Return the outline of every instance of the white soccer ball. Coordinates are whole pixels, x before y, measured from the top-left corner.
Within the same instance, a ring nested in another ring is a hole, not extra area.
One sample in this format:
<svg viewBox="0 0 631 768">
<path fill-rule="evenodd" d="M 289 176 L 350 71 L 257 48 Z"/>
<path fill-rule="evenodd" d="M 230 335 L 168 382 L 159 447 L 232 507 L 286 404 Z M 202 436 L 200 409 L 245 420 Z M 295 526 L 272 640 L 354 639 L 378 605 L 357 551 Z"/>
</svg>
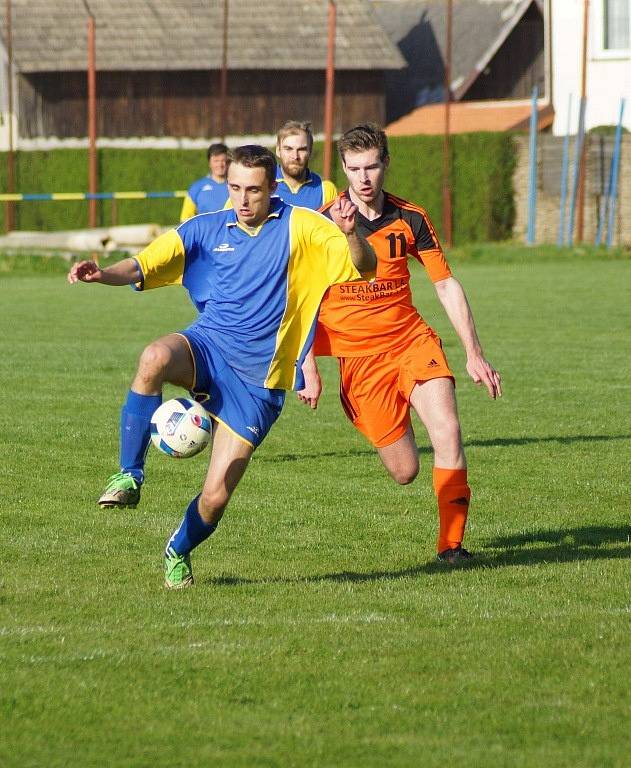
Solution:
<svg viewBox="0 0 631 768">
<path fill-rule="evenodd" d="M 189 458 L 203 450 L 210 441 L 212 433 L 211 421 L 203 406 L 188 398 L 175 398 L 162 403 L 156 410 L 151 419 L 151 440 L 156 448 L 167 455 L 176 458 Z"/>
</svg>

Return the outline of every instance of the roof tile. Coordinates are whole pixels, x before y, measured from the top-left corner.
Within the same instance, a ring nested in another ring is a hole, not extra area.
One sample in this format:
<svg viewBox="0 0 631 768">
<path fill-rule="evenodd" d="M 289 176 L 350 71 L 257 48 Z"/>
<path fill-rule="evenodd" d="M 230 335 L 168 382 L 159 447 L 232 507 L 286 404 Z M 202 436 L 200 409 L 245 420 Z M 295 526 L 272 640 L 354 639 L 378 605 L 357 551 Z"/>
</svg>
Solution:
<svg viewBox="0 0 631 768">
<path fill-rule="evenodd" d="M 220 68 L 222 57 L 223 3 L 188 0 L 87 0 L 96 21 L 96 61 L 99 70 L 203 70 Z M 228 64 L 231 69 L 324 69 L 326 63 L 327 5 L 323 0 L 229 0 Z M 12 0 L 12 27 L 15 67 L 22 72 L 81 70 L 86 69 L 87 15 L 82 0 Z M 366 0 L 344 0 L 337 5 L 336 65 L 340 69 L 398 69 L 405 63 L 397 48 L 387 36 Z M 4 38 L 5 17 L 1 15 L 0 30 Z"/>
</svg>

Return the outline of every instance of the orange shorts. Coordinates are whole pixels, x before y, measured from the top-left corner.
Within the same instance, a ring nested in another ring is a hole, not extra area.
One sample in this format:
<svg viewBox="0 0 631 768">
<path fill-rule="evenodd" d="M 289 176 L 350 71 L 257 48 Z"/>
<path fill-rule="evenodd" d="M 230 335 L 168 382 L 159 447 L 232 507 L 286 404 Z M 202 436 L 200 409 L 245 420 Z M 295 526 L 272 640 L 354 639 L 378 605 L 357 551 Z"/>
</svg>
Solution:
<svg viewBox="0 0 631 768">
<path fill-rule="evenodd" d="M 403 437 L 410 423 L 410 411 L 409 398 L 416 383 L 442 377 L 454 378 L 442 349 L 440 338 L 430 329 L 426 329 L 423 333 L 401 346 L 373 356 L 338 359 L 340 367 L 340 397 L 344 411 L 353 424 L 377 448 L 388 446 Z"/>
</svg>

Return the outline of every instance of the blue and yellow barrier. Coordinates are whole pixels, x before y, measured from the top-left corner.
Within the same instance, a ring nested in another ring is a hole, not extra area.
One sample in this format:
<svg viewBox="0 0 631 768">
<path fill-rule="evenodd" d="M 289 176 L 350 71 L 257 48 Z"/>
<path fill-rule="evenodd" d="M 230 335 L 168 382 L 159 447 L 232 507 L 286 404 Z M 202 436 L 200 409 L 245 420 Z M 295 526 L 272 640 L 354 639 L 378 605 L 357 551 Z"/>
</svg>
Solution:
<svg viewBox="0 0 631 768">
<path fill-rule="evenodd" d="M 0 194 L 0 202 L 46 201 L 70 201 L 93 200 L 130 200 L 153 199 L 184 198 L 188 192 L 178 190 L 177 191 L 167 192 L 130 191 L 122 192 L 109 192 L 87 193 L 76 192 L 60 193 L 26 193 Z"/>
</svg>

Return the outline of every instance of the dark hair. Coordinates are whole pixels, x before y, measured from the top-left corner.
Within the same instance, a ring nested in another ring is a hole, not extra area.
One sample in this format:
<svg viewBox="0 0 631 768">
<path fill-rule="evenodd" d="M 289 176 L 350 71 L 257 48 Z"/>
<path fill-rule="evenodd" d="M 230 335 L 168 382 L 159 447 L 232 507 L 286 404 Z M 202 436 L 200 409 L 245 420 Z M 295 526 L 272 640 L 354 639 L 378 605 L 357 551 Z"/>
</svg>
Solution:
<svg viewBox="0 0 631 768">
<path fill-rule="evenodd" d="M 343 162 L 344 158 L 345 152 L 350 151 L 359 152 L 375 148 L 379 150 L 379 158 L 382 163 L 389 155 L 387 139 L 385 132 L 375 123 L 370 122 L 358 125 L 347 131 L 338 139 L 337 144 L 338 151 Z"/>
<path fill-rule="evenodd" d="M 261 167 L 265 169 L 266 176 L 269 182 L 270 186 L 276 181 L 276 162 L 274 154 L 269 150 L 262 146 L 258 145 L 243 145 L 228 152 L 228 163 L 236 163 L 248 168 L 255 167 Z"/>
<path fill-rule="evenodd" d="M 286 137 L 304 132 L 307 134 L 307 140 L 309 152 L 311 152 L 313 147 L 313 135 L 311 122 L 307 121 L 288 120 L 277 130 L 277 146 L 280 146 L 281 143 Z"/>
<path fill-rule="evenodd" d="M 225 144 L 221 143 L 213 143 L 208 147 L 207 152 L 207 159 L 210 160 L 210 158 L 217 155 L 226 154 L 229 152 L 228 148 Z"/>
</svg>

